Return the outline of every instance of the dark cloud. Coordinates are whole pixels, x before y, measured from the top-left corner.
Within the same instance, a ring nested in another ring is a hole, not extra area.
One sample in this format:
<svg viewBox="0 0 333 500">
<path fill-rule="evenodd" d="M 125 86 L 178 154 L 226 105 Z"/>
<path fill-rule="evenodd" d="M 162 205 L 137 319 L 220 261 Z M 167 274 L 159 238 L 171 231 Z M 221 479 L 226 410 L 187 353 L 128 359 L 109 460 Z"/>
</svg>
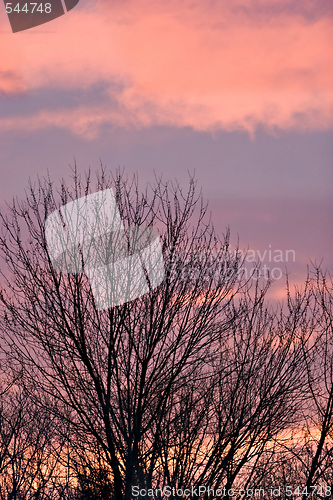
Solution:
<svg viewBox="0 0 333 500">
<path fill-rule="evenodd" d="M 103 107 L 103 104 L 112 105 L 116 106 L 116 100 L 111 97 L 121 92 L 123 87 L 120 83 L 114 82 L 100 82 L 86 88 L 82 87 L 77 87 L 70 89 L 62 89 L 58 87 L 40 87 L 29 91 L 29 93 L 23 93 L 12 98 L 9 95 L 6 100 L 3 100 L 1 107 L 1 118 L 9 117 L 34 115 L 41 111 L 50 111 L 65 108 L 69 110 L 74 109 L 83 104 L 87 106 L 99 106 Z M 15 75 L 8 75 L 12 82 L 19 81 Z"/>
<path fill-rule="evenodd" d="M 304 22 L 308 23 L 312 23 L 322 18 L 328 17 L 333 19 L 333 5 L 331 1 L 325 0 L 304 0 L 297 2 L 293 0 L 287 1 L 275 1 L 259 2 L 255 1 L 249 2 L 230 3 L 230 7 L 235 14 L 242 15 L 252 18 L 255 20 L 269 21 L 281 16 L 295 17 Z"/>
</svg>

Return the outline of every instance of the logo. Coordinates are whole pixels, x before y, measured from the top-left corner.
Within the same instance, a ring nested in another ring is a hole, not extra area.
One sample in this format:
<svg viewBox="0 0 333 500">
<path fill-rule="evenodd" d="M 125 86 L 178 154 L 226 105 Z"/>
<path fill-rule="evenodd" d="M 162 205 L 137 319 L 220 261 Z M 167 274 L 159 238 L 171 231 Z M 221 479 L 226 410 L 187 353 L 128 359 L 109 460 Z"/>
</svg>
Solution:
<svg viewBox="0 0 333 500">
<path fill-rule="evenodd" d="M 17 32 L 35 27 L 53 20 L 63 15 L 72 9 L 78 4 L 79 0 L 49 0 L 33 2 L 27 2 L 23 0 L 18 0 L 11 2 L 4 0 L 5 7 L 11 26 L 13 32 Z"/>
<path fill-rule="evenodd" d="M 125 230 L 112 190 L 108 189 L 78 199 L 61 207 L 59 212 L 55 211 L 48 216 L 45 223 L 45 234 L 50 258 L 55 269 L 63 273 L 86 273 L 94 296 L 97 308 L 102 310 L 126 303 L 148 293 L 159 285 L 164 280 L 164 263 L 161 244 L 157 231 L 150 227 L 135 226 Z"/>
</svg>

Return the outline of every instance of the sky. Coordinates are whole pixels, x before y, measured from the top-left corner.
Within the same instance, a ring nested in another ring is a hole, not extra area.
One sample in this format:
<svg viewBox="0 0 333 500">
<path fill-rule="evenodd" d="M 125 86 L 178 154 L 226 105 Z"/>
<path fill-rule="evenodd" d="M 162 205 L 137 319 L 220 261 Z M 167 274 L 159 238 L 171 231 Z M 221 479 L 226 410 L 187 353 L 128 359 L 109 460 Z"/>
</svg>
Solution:
<svg viewBox="0 0 333 500">
<path fill-rule="evenodd" d="M 112 171 L 123 166 L 128 174 L 137 172 L 142 183 L 153 181 L 155 171 L 166 179 L 177 179 L 186 187 L 189 172 L 194 172 L 210 209 L 216 230 L 221 234 L 230 226 L 232 240 L 264 256 L 267 267 L 291 271 L 291 282 L 300 283 L 305 280 L 307 265 L 316 262 L 331 270 L 333 266 L 333 7 L 331 0 L 165 0 L 81 0 L 74 9 L 49 23 L 18 33 L 12 33 L 4 6 L 0 3 L 0 206 L 15 196 L 22 197 L 29 178 L 43 177 L 48 171 L 53 180 L 70 179 L 74 158 L 80 171 L 98 168 L 101 161 Z M 277 262 L 274 258 L 287 250 L 294 250 L 295 258 Z M 278 297 L 283 296 L 284 276 L 273 293 Z"/>
</svg>

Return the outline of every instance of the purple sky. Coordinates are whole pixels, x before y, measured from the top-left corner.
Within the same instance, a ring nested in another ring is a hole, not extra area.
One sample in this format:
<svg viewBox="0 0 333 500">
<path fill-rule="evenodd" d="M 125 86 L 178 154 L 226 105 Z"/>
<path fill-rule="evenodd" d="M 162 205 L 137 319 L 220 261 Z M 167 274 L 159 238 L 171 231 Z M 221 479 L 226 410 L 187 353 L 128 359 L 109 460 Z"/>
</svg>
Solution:
<svg viewBox="0 0 333 500">
<path fill-rule="evenodd" d="M 43 176 L 49 171 L 53 180 L 70 177 L 69 166 L 75 157 L 80 171 L 98 168 L 100 160 L 113 171 L 119 166 L 126 168 L 127 173 L 138 172 L 142 183 L 150 181 L 154 172 L 163 174 L 165 179 L 177 179 L 185 185 L 188 171 L 194 171 L 212 212 L 213 221 L 220 234 L 230 224 L 233 242 L 239 238 L 241 248 L 295 250 L 297 262 L 288 264 L 295 282 L 303 281 L 309 259 L 321 261 L 332 270 L 333 228 L 333 56 L 333 27 L 331 2 L 322 0 L 306 2 L 246 0 L 207 2 L 185 0 L 166 4 L 160 0 L 90 1 L 81 0 L 79 6 L 58 20 L 22 33 L 12 34 L 4 9 L 0 4 L 0 141 L 1 201 L 22 195 L 29 177 Z"/>
</svg>

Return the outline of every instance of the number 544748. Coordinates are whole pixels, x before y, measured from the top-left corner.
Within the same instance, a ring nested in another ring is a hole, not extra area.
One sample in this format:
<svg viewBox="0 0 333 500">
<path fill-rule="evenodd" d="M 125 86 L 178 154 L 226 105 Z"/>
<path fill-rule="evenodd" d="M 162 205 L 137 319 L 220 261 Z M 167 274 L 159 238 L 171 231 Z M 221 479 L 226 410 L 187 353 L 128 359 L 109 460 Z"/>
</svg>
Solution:
<svg viewBox="0 0 333 500">
<path fill-rule="evenodd" d="M 332 489 L 330 485 L 323 486 L 317 485 L 310 485 L 312 486 L 297 487 L 285 486 L 285 495 L 288 497 L 302 497 L 306 496 L 313 497 L 317 498 L 317 496 L 324 497 L 331 497 L 332 493 Z"/>
<path fill-rule="evenodd" d="M 6 3 L 5 5 L 6 11 L 8 14 L 16 12 L 17 13 L 35 13 L 33 12 L 40 13 L 51 13 L 52 8 L 51 3 L 26 3 L 21 7 L 19 3 Z"/>
</svg>

